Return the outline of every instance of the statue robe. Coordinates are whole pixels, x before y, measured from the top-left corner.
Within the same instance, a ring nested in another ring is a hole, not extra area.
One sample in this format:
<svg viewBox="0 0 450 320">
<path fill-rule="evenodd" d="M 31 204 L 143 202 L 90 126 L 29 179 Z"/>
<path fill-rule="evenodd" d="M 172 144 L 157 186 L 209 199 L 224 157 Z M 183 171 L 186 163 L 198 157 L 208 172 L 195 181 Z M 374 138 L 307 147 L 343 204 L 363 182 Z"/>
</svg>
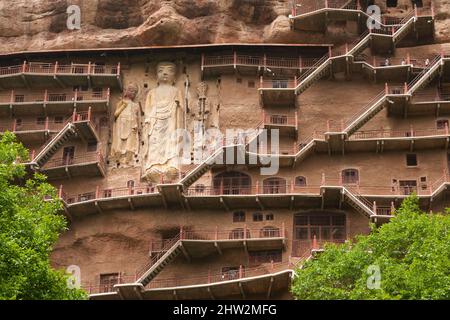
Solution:
<svg viewBox="0 0 450 320">
<path fill-rule="evenodd" d="M 127 162 L 134 159 L 130 159 L 130 157 L 138 156 L 139 148 L 139 133 L 138 129 L 139 121 L 139 105 L 136 103 L 128 99 L 124 99 L 119 102 L 116 108 L 119 108 L 121 103 L 126 103 L 126 107 L 115 120 L 113 128 L 113 137 L 111 151 L 112 156 L 119 160 L 122 157 L 127 157 Z"/>
<path fill-rule="evenodd" d="M 145 114 L 145 118 L 143 138 L 144 140 L 144 176 L 156 182 L 159 178 L 160 174 L 169 173 L 175 173 L 178 169 L 178 152 L 176 134 L 178 129 L 183 128 L 183 113 L 180 104 L 182 98 L 181 93 L 175 86 L 166 86 L 164 87 L 157 87 L 149 92 L 147 98 L 144 110 Z"/>
</svg>

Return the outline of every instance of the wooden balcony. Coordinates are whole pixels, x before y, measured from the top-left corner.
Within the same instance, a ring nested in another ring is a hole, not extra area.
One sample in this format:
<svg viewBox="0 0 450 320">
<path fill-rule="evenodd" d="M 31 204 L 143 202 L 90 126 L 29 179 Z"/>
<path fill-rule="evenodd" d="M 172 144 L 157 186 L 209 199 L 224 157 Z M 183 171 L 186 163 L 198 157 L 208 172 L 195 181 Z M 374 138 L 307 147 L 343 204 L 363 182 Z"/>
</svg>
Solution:
<svg viewBox="0 0 450 320">
<path fill-rule="evenodd" d="M 98 65 L 90 63 L 86 64 L 74 63 L 68 64 L 36 62 L 29 62 L 25 61 L 22 65 L 0 67 L 0 88 L 8 89 L 23 88 L 69 87 L 78 86 L 101 87 L 122 88 L 122 80 L 120 67 L 120 63 L 116 65 Z"/>
<path fill-rule="evenodd" d="M 264 80 L 261 76 L 259 86 L 259 91 L 262 100 L 263 106 L 272 107 L 295 107 L 296 103 L 296 95 L 297 79 L 288 79 L 276 80 L 278 79 Z"/>
<path fill-rule="evenodd" d="M 429 66 L 426 63 L 427 59 L 426 57 L 418 58 L 412 58 L 409 54 L 403 58 L 389 58 L 388 60 L 373 56 L 372 59 L 355 60 L 352 67 L 352 72 L 359 72 L 365 74 L 375 82 L 383 82 L 390 81 L 405 82 L 415 75 L 419 74 L 425 68 Z M 433 57 L 429 56 L 427 61 L 431 61 Z"/>
<path fill-rule="evenodd" d="M 361 23 L 365 22 L 361 16 L 361 8 L 359 1 L 337 0 L 324 0 L 314 1 L 310 3 L 302 3 L 298 0 L 294 0 L 290 17 L 291 23 L 294 29 L 308 31 L 325 31 L 327 26 L 327 21 L 355 21 Z"/>
<path fill-rule="evenodd" d="M 26 115 L 35 114 L 33 115 L 50 114 L 72 113 L 75 107 L 79 111 L 87 111 L 90 107 L 93 112 L 106 112 L 108 108 L 110 97 L 110 89 L 108 88 L 101 91 L 68 91 L 46 90 L 39 93 L 18 93 L 12 90 L 8 93 L 0 94 L 0 114 Z"/>
<path fill-rule="evenodd" d="M 437 117 L 450 114 L 450 93 L 442 93 L 437 90 L 436 89 L 435 93 L 427 92 L 419 92 L 413 95 L 411 102 L 406 106 L 407 108 L 403 112 L 404 115 L 410 115 L 414 116 L 419 115 L 434 115 Z M 400 109 L 397 113 L 401 112 Z"/>
<path fill-rule="evenodd" d="M 292 114 L 273 114 L 263 111 L 263 119 L 264 129 L 269 130 L 269 135 L 271 130 L 278 130 L 280 136 L 289 136 L 297 138 L 298 126 L 298 115 L 296 111 Z"/>
<path fill-rule="evenodd" d="M 48 140 L 52 134 L 59 132 L 65 125 L 63 122 L 59 122 L 49 121 L 49 117 L 47 117 L 33 121 L 22 121 L 18 119 L 4 120 L 0 120 L 0 132 L 9 131 L 15 134 L 19 141 L 25 144 L 41 144 Z"/>
<path fill-rule="evenodd" d="M 215 229 L 205 230 L 190 230 L 185 227 L 180 228 L 180 234 L 179 239 L 182 243 L 184 249 L 184 253 L 189 259 L 194 258 L 199 258 L 204 257 L 210 254 L 222 254 L 222 250 L 230 249 L 261 250 L 285 249 L 287 236 L 284 223 L 277 227 L 266 228 L 250 229 L 244 226 L 244 228 L 224 229 L 217 226 Z M 170 243 L 173 239 L 164 239 L 162 240 L 151 240 L 150 247 L 150 256 L 168 249 L 165 243 Z"/>
<path fill-rule="evenodd" d="M 361 5 L 360 1 L 356 0 L 352 1 L 346 0 L 321 0 L 310 3 L 301 3 L 297 0 L 293 2 L 290 18 L 293 28 L 297 30 L 312 31 L 319 31 L 326 32 L 328 21 L 355 21 L 359 29 L 366 28 L 366 21 L 369 16 Z M 415 17 L 414 26 L 414 35 L 415 39 L 425 39 L 434 37 L 433 36 L 434 8 L 432 4 L 430 8 L 415 8 L 409 12 L 404 19 L 392 18 L 388 19 L 382 18 L 379 22 L 383 28 L 393 25 L 398 25 L 404 23 L 406 18 Z"/>
<path fill-rule="evenodd" d="M 221 207 L 226 210 L 248 208 L 260 208 L 261 210 L 279 208 L 290 208 L 297 206 L 313 207 L 319 205 L 321 197 L 320 192 L 320 186 L 296 187 L 292 183 L 273 186 L 261 186 L 257 184 L 249 186 L 229 186 L 225 188 L 220 188 L 211 186 L 195 185 L 186 189 L 184 194 L 185 202 L 189 208 L 216 208 Z"/>
<path fill-rule="evenodd" d="M 246 75 L 262 75 L 266 72 L 275 73 L 281 73 L 292 76 L 303 73 L 313 66 L 317 59 L 315 58 L 307 58 L 300 56 L 295 58 L 289 57 L 272 57 L 264 55 L 244 55 L 233 52 L 233 54 L 225 55 L 214 55 L 208 56 L 202 55 L 201 68 L 203 74 L 207 76 L 213 75 L 230 74 L 236 73 Z"/>
<path fill-rule="evenodd" d="M 66 194 L 62 185 L 61 184 L 59 191 L 59 197 L 65 202 L 65 211 L 73 217 L 81 217 L 89 214 L 98 213 L 103 213 L 104 211 L 116 209 L 126 209 L 133 210 L 137 208 L 148 207 L 163 207 L 164 205 L 162 198 L 154 186 L 138 186 L 131 188 L 102 188 L 98 187 L 94 190 L 87 190 L 83 193 L 79 194 Z"/>
<path fill-rule="evenodd" d="M 431 149 L 443 149 L 448 147 L 449 137 L 448 128 L 438 129 L 434 128 L 426 129 L 416 129 L 411 127 L 409 130 L 394 130 L 386 129 L 374 130 L 356 131 L 345 143 L 345 150 L 349 152 L 360 151 L 371 151 L 376 150 L 377 152 L 390 151 L 397 151 L 404 150 L 409 151 Z"/>
<path fill-rule="evenodd" d="M 81 176 L 90 177 L 99 176 L 104 177 L 106 173 L 106 164 L 103 155 L 99 152 L 91 152 L 71 158 L 67 157 L 59 158 L 53 158 L 45 163 L 45 165 L 39 170 L 47 176 L 49 180 L 63 179 L 67 178 L 69 179 Z"/>
<path fill-rule="evenodd" d="M 103 286 L 84 284 L 84 288 L 89 292 L 91 300 L 107 300 L 112 299 L 117 300 L 121 299 L 166 300 L 178 299 L 182 300 L 215 299 L 233 298 L 237 299 L 256 298 L 269 298 L 274 297 L 280 292 L 286 292 L 291 283 L 291 278 L 294 266 L 288 262 L 283 262 L 279 263 L 274 263 L 252 268 L 240 267 L 239 271 L 235 273 L 211 272 L 189 276 L 182 275 L 171 278 L 158 278 L 150 282 L 145 289 L 140 285 L 133 282 L 133 276 L 127 277 L 122 277 L 121 282 L 112 289 Z M 100 293 L 107 290 L 110 292 Z"/>
</svg>

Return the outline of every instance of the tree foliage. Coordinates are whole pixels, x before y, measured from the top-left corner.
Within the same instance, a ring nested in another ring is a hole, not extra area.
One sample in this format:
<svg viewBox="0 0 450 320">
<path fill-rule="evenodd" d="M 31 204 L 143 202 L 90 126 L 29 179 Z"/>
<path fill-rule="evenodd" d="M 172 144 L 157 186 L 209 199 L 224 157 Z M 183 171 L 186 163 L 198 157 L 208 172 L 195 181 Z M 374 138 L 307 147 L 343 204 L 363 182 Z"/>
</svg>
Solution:
<svg viewBox="0 0 450 320">
<path fill-rule="evenodd" d="M 292 293 L 298 299 L 450 299 L 450 214 L 426 214 L 419 209 L 419 199 L 414 195 L 405 199 L 393 218 L 389 222 L 378 228 L 372 227 L 372 232 L 368 235 L 358 236 L 355 241 L 339 245 L 330 244 L 325 247 L 325 251 L 317 255 L 317 258 L 307 261 L 304 266 L 296 271 L 296 277 L 292 286 Z M 374 286 L 375 273 L 379 267 L 379 286 Z"/>
<path fill-rule="evenodd" d="M 86 298 L 85 292 L 79 289 L 70 289 L 67 285 L 67 275 L 61 271 L 53 270 L 50 265 L 49 255 L 60 233 L 66 229 L 66 219 L 59 213 L 63 207 L 59 200 L 44 201 L 44 199 L 57 199 L 55 187 L 45 182 L 45 176 L 37 174 L 27 180 L 25 167 L 22 163 L 28 159 L 28 152 L 21 144 L 17 143 L 13 134 L 7 132 L 0 136 L 0 275 L 0 299 L 81 299 Z"/>
</svg>

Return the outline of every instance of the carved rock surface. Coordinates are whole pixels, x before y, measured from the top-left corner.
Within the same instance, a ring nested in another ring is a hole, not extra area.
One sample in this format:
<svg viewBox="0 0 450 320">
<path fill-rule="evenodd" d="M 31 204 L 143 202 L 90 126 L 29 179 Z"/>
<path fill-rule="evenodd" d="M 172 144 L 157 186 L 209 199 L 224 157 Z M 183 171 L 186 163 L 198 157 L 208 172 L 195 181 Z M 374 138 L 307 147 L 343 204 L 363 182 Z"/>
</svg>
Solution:
<svg viewBox="0 0 450 320">
<path fill-rule="evenodd" d="M 137 46 L 248 42 L 253 43 L 327 43 L 346 41 L 340 37 L 336 38 L 337 33 L 325 35 L 319 32 L 292 32 L 287 16 L 290 12 L 290 0 L 105 0 L 0 0 L 0 52 L 9 52 L 29 50 L 68 49 L 108 47 L 130 47 Z M 436 41 L 441 42 L 449 41 L 449 31 L 450 0 L 435 0 L 436 24 Z M 69 31 L 66 26 L 67 15 L 66 10 L 69 5 L 78 5 L 81 9 L 81 30 Z M 312 0 L 296 0 L 307 6 Z"/>
</svg>

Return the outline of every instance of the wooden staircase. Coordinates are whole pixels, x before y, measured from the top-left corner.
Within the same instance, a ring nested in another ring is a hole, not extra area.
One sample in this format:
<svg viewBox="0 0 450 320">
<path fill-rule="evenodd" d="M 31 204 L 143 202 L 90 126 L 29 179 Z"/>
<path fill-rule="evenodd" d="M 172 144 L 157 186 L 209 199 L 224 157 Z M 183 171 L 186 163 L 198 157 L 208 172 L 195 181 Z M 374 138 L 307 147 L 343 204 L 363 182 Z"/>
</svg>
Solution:
<svg viewBox="0 0 450 320">
<path fill-rule="evenodd" d="M 376 215 L 376 212 L 374 212 L 371 202 L 358 193 L 355 189 L 348 186 L 346 186 L 342 188 L 342 192 L 349 205 L 353 207 L 354 209 L 370 218 L 372 215 Z"/>
<path fill-rule="evenodd" d="M 345 57 L 349 57 L 353 61 L 355 57 L 368 47 L 369 47 L 372 36 L 376 36 L 378 34 L 367 30 L 358 39 L 348 46 L 346 52 L 337 52 L 325 55 L 305 73 L 297 79 L 297 85 L 295 89 L 296 94 L 302 93 L 314 83 L 328 73 L 335 59 L 340 59 Z M 401 27 L 396 30 L 393 35 L 385 34 L 384 36 L 392 37 L 394 44 L 398 43 L 408 32 L 411 29 L 415 22 L 414 11 L 411 11 L 400 23 Z"/>
<path fill-rule="evenodd" d="M 157 253 L 151 258 L 150 262 L 143 267 L 140 272 L 141 274 L 136 282 L 146 286 L 150 281 L 156 277 L 163 268 L 177 257 L 182 250 L 182 242 L 179 234 L 167 243 L 163 249 Z"/>
<path fill-rule="evenodd" d="M 32 161 L 40 167 L 42 167 L 58 150 L 63 144 L 76 134 L 75 126 L 71 123 L 67 123 L 64 128 L 47 143 Z"/>
</svg>

